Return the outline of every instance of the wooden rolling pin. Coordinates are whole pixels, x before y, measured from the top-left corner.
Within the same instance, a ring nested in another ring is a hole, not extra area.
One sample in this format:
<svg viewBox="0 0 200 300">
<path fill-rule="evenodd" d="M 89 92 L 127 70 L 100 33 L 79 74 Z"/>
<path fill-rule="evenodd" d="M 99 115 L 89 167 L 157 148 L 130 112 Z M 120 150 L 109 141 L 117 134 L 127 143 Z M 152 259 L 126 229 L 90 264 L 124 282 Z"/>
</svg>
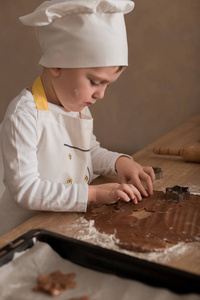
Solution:
<svg viewBox="0 0 200 300">
<path fill-rule="evenodd" d="M 188 162 L 200 162 L 200 147 L 191 146 L 187 146 L 182 149 L 175 148 L 173 149 L 172 147 L 172 149 L 164 147 L 155 147 L 153 150 L 153 151 L 155 154 L 166 155 L 180 156 L 183 157 L 184 160 Z"/>
</svg>

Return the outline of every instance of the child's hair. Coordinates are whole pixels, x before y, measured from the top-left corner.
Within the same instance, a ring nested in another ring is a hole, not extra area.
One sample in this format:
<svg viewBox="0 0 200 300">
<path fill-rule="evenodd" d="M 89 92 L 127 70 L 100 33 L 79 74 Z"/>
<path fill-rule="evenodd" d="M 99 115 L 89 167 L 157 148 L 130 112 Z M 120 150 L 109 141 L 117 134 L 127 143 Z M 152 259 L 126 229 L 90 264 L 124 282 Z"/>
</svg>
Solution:
<svg viewBox="0 0 200 300">
<path fill-rule="evenodd" d="M 125 66 L 119 66 L 118 71 L 117 69 L 117 73 L 121 71 Z"/>
</svg>

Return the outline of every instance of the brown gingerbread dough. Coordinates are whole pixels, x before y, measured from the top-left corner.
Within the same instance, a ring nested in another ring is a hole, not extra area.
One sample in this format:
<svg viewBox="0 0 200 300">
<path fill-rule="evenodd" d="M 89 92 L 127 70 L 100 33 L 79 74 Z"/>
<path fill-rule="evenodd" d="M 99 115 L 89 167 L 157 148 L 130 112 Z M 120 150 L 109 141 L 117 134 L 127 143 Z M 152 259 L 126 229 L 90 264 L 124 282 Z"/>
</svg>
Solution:
<svg viewBox="0 0 200 300">
<path fill-rule="evenodd" d="M 63 274 L 58 270 L 54 272 L 53 272 L 48 275 L 46 275 L 44 274 L 39 276 L 37 280 L 38 284 L 33 289 L 33 291 L 38 292 L 44 292 L 49 294 L 52 296 L 56 296 L 60 295 L 63 291 L 68 289 L 75 288 L 77 285 L 77 283 L 73 281 L 74 277 L 75 277 L 75 273 L 67 274 Z"/>
<path fill-rule="evenodd" d="M 165 193 L 160 191 L 154 191 L 153 195 L 145 199 L 136 205 L 131 202 L 124 202 L 120 201 L 114 204 L 108 205 L 90 205 L 84 217 L 88 220 L 94 220 L 94 226 L 99 232 L 109 234 L 115 234 L 117 241 L 116 243 L 120 248 L 140 252 L 157 252 L 162 251 L 171 246 L 180 242 L 185 242 L 200 241 L 200 195 L 190 195 L 190 200 L 184 200 L 176 203 L 172 200 L 166 200 Z"/>
</svg>

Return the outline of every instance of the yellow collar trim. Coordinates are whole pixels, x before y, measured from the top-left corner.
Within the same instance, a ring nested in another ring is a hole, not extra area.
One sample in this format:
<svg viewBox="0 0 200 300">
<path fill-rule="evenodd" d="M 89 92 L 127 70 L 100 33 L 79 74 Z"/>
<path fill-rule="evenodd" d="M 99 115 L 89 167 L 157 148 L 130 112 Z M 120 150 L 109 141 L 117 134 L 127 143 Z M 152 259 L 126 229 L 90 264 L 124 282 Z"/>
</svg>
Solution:
<svg viewBox="0 0 200 300">
<path fill-rule="evenodd" d="M 41 77 L 38 77 L 35 81 L 32 87 L 32 91 L 35 103 L 38 110 L 49 110 L 49 108 L 45 92 L 43 86 L 42 82 Z"/>
</svg>

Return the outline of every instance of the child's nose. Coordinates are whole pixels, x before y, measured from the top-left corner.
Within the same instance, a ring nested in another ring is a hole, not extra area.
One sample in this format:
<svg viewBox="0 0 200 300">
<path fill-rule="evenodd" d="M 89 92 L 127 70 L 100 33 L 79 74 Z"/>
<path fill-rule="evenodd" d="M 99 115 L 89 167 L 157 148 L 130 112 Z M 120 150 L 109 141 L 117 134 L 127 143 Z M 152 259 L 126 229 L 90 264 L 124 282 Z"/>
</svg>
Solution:
<svg viewBox="0 0 200 300">
<path fill-rule="evenodd" d="M 98 88 L 93 95 L 94 98 L 101 99 L 103 98 L 105 93 L 106 87 L 107 86 L 99 86 Z"/>
</svg>

